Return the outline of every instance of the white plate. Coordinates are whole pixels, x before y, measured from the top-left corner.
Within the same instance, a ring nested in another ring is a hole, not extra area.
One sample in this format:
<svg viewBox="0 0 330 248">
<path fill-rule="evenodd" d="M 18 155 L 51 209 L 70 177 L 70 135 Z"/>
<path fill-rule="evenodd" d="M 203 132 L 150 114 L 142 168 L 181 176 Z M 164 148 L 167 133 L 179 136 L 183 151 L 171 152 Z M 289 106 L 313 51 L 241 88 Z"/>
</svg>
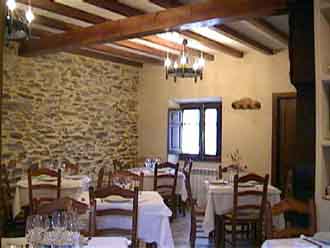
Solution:
<svg viewBox="0 0 330 248">
<path fill-rule="evenodd" d="M 323 243 L 327 245 L 330 245 L 330 232 L 318 232 L 320 233 L 316 233 L 314 236 L 314 238 Z"/>
<path fill-rule="evenodd" d="M 38 179 L 39 181 L 50 182 L 56 181 L 58 179 L 55 177 L 43 176 L 39 176 Z"/>
<path fill-rule="evenodd" d="M 255 185 L 255 184 L 247 182 L 248 183 L 240 183 L 239 182 L 238 187 L 254 187 Z"/>
<path fill-rule="evenodd" d="M 213 180 L 209 182 L 210 184 L 215 185 L 224 185 L 228 184 L 228 182 L 224 180 Z"/>
<path fill-rule="evenodd" d="M 79 180 L 83 179 L 84 176 L 78 175 L 68 175 L 63 177 L 66 179 L 75 180 Z"/>
</svg>

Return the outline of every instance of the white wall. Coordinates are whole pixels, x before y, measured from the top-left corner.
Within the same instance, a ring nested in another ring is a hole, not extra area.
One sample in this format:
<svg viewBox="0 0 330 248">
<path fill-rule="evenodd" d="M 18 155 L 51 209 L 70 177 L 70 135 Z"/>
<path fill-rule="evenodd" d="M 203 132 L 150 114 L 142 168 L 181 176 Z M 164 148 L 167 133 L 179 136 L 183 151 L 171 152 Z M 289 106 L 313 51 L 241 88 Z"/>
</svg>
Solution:
<svg viewBox="0 0 330 248">
<path fill-rule="evenodd" d="M 289 81 L 289 60 L 287 51 L 283 51 L 275 55 L 268 56 L 255 52 L 250 52 L 242 59 L 238 59 L 222 54 L 217 54 L 215 61 L 207 64 L 204 79 L 196 84 L 191 79 L 184 79 L 174 83 L 172 79 L 165 80 L 163 68 L 158 66 L 145 65 L 141 74 L 139 93 L 138 152 L 140 156 L 155 156 L 166 158 L 167 152 L 167 112 L 169 100 L 176 98 L 222 97 L 223 102 L 222 157 L 226 161 L 226 155 L 238 148 L 247 164 L 250 170 L 260 173 L 270 172 L 271 164 L 272 105 L 272 93 L 285 92 L 295 92 L 294 88 Z M 262 105 L 261 110 L 233 110 L 231 106 L 232 102 L 243 97 L 249 97 L 259 100 Z"/>
</svg>

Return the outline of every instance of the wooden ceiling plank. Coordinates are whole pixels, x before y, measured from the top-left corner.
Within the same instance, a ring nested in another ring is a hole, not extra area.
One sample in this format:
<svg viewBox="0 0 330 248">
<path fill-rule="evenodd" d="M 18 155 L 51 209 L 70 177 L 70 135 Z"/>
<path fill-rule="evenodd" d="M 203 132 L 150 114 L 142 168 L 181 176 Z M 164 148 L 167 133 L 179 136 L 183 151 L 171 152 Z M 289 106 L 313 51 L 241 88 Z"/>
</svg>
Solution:
<svg viewBox="0 0 330 248">
<path fill-rule="evenodd" d="M 97 47 L 93 46 L 89 46 L 87 47 L 92 48 L 95 50 L 99 50 L 103 52 L 107 52 L 113 54 L 123 57 L 123 56 L 127 59 L 133 59 L 141 62 L 158 64 L 162 61 L 163 57 L 161 55 L 160 57 L 158 53 L 153 53 L 153 55 L 158 56 L 159 56 L 159 59 L 149 58 L 151 57 L 135 54 L 131 52 L 123 53 L 122 50 L 114 48 L 110 49 L 109 46 L 103 45 L 97 45 Z M 62 31 L 66 31 L 78 29 L 82 29 L 79 26 L 72 24 L 67 25 L 66 23 L 58 20 L 53 19 L 40 16 L 36 16 L 35 20 L 34 22 L 38 24 L 44 25 L 48 27 L 55 28 Z M 143 51 L 147 53 L 148 53 L 150 51 Z"/>
<path fill-rule="evenodd" d="M 240 51 L 232 51 L 236 48 L 232 48 L 218 41 L 213 40 L 206 38 L 195 32 L 191 31 L 185 35 L 187 38 L 194 39 L 201 43 L 203 45 L 210 48 L 223 52 L 232 56 L 242 58 L 244 57 L 240 55 L 244 53 Z M 184 4 L 177 0 L 149 0 L 153 3 L 164 8 L 175 8 L 183 5 Z"/>
<path fill-rule="evenodd" d="M 226 25 L 218 25 L 212 29 L 233 40 L 241 44 L 260 52 L 267 55 L 273 55 L 274 53 L 273 49 L 272 49 L 253 39 L 231 28 Z"/>
<path fill-rule="evenodd" d="M 141 61 L 144 63 L 148 63 L 152 64 L 163 65 L 163 58 L 156 58 L 150 57 L 143 55 L 138 54 L 128 51 L 120 49 L 105 45 L 97 44 L 93 45 L 88 46 L 88 48 L 92 48 L 97 50 L 99 51 L 103 51 L 103 52 L 119 56 L 125 58 L 129 59 L 133 59 L 137 61 Z"/>
<path fill-rule="evenodd" d="M 52 0 L 35 0 L 31 1 L 27 0 L 17 0 L 17 2 L 27 5 L 31 2 L 31 5 L 36 8 L 42 9 L 50 12 L 54 12 L 61 15 L 91 23 L 96 24 L 102 23 L 106 21 L 106 19 L 102 17 L 92 14 L 86 12 L 81 10 L 64 5 L 56 2 Z"/>
<path fill-rule="evenodd" d="M 77 55 L 89 57 L 97 59 L 105 60 L 117 63 L 128 65 L 136 67 L 143 67 L 143 65 L 141 62 L 137 62 L 130 60 L 124 59 L 126 58 L 116 57 L 109 54 L 100 53 L 99 50 L 90 50 L 89 48 L 85 49 L 80 48 L 69 52 L 69 53 Z"/>
<path fill-rule="evenodd" d="M 238 58 L 242 58 L 244 55 L 244 53 L 243 52 L 236 49 L 223 44 L 216 41 L 210 39 L 199 34 L 195 33 L 191 31 L 183 31 L 180 33 L 190 39 L 193 39 L 203 44 L 208 47 L 222 52 L 234 57 Z"/>
<path fill-rule="evenodd" d="M 234 1 L 230 0 L 223 0 L 219 1 L 210 1 L 203 3 L 198 3 L 139 16 L 127 18 L 115 21 L 109 21 L 79 30 L 75 30 L 62 34 L 51 35 L 52 37 L 46 37 L 40 40 L 29 41 L 25 41 L 20 45 L 19 54 L 23 56 L 30 56 L 68 50 L 97 43 L 110 42 L 145 36 L 168 31 L 182 29 L 191 28 L 191 24 L 215 25 L 229 21 L 238 20 L 248 17 L 254 17 L 275 14 L 287 10 L 287 0 L 270 0 L 266 1 L 260 0 L 238 0 Z"/>
<path fill-rule="evenodd" d="M 124 16 L 129 17 L 145 14 L 145 12 L 141 10 L 134 8 L 122 3 L 118 2 L 118 0 L 83 0 L 88 3 L 96 6 L 102 8 L 118 13 Z M 149 36 L 147 37 L 143 37 L 143 39 L 156 44 L 162 46 L 178 51 L 182 51 L 183 47 L 184 46 L 166 40 L 157 36 Z M 207 60 L 213 61 L 214 59 L 214 55 L 208 54 L 210 53 L 203 52 L 204 58 Z M 193 55 L 198 57 L 201 53 L 202 52 L 195 49 L 193 49 L 189 48 L 189 52 Z M 179 5 L 175 6 L 178 7 Z"/>
<path fill-rule="evenodd" d="M 155 35 L 151 36 L 147 36 L 142 38 L 144 40 L 149 41 L 167 48 L 172 49 L 178 51 L 182 51 L 183 49 L 183 45 L 164 39 L 159 37 Z M 193 56 L 200 56 L 202 52 L 204 58 L 207 60 L 212 61 L 214 61 L 215 57 L 215 56 L 209 53 L 198 50 L 193 48 L 187 47 L 187 52 Z"/>
<path fill-rule="evenodd" d="M 164 8 L 173 8 L 178 7 L 182 5 L 182 3 L 177 0 L 150 0 L 150 2 L 155 4 Z"/>
<path fill-rule="evenodd" d="M 289 39 L 288 35 L 280 30 L 270 23 L 264 20 L 260 19 L 250 19 L 246 22 L 253 26 L 257 29 L 276 40 L 282 44 L 286 46 L 288 46 L 288 43 Z"/>
<path fill-rule="evenodd" d="M 88 57 L 105 60 L 117 63 L 138 67 L 142 67 L 142 65 L 143 65 L 141 61 L 134 61 L 127 57 L 114 56 L 113 54 L 118 55 L 120 55 L 115 53 L 115 51 L 113 51 L 112 55 L 108 54 L 106 50 L 100 48 L 103 46 L 106 47 L 103 45 L 99 46 L 101 47 L 94 48 L 96 47 L 86 48 L 81 48 L 70 51 L 68 52 L 70 53 L 78 55 L 82 55 Z M 32 38 L 35 39 L 39 39 L 43 37 L 52 36 L 53 34 L 54 33 L 37 28 L 32 28 L 31 33 L 33 34 Z M 153 62 L 159 64 L 159 61 L 155 61 Z"/>
<path fill-rule="evenodd" d="M 141 10 L 134 8 L 119 2 L 116 0 L 84 0 L 84 2 L 94 5 L 100 8 L 101 8 L 120 14 L 124 16 L 134 16 L 141 15 L 145 14 L 145 12 Z"/>
</svg>

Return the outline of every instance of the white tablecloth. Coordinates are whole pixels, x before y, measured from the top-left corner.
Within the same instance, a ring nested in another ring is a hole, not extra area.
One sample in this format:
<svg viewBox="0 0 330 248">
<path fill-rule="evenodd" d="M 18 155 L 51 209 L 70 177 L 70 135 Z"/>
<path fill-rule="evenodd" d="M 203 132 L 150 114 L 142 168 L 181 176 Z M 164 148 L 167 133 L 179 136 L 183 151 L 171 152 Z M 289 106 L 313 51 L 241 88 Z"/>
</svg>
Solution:
<svg viewBox="0 0 330 248">
<path fill-rule="evenodd" d="M 138 173 L 142 171 L 144 174 L 144 190 L 149 191 L 147 190 L 151 191 L 153 190 L 154 180 L 154 173 L 153 171 L 149 169 L 144 167 L 139 167 L 141 168 L 134 168 L 130 170 L 134 173 Z M 179 171 L 178 175 L 176 189 L 176 194 L 180 195 L 182 200 L 185 201 L 186 201 L 187 197 L 187 193 L 185 185 L 185 177 L 183 173 Z M 160 173 L 159 173 L 160 175 L 162 174 Z"/>
<path fill-rule="evenodd" d="M 206 183 L 206 210 L 203 224 L 204 232 L 208 233 L 214 230 L 215 226 L 215 214 L 222 215 L 232 210 L 233 206 L 233 196 L 234 194 L 232 185 L 214 185 Z M 272 186 L 268 186 L 268 193 L 267 200 L 273 205 L 280 201 L 280 195 L 281 191 Z M 273 219 L 275 225 L 279 227 L 284 227 L 284 220 L 283 216 Z M 244 197 L 244 204 L 252 204 L 256 202 L 256 198 L 251 196 L 252 197 Z M 247 190 L 252 188 L 241 188 L 238 190 Z M 256 186 L 258 190 L 258 187 L 261 191 L 263 186 Z"/>
<path fill-rule="evenodd" d="M 83 191 L 89 190 L 88 189 L 90 181 L 89 177 L 85 176 L 78 180 L 68 179 L 63 176 L 61 183 L 61 197 L 70 197 L 74 199 L 78 199 Z M 29 204 L 28 187 L 28 183 L 27 179 L 17 181 L 15 196 L 13 204 L 13 216 L 17 216 L 21 211 L 22 207 Z M 39 197 L 45 196 L 49 197 L 53 196 L 56 197 L 56 192 L 52 190 L 34 190 L 34 195 L 37 195 Z M 32 184 L 39 184 L 44 183 L 57 185 L 57 181 L 51 182 L 46 182 L 35 179 L 32 182 Z"/>
<path fill-rule="evenodd" d="M 174 244 L 170 227 L 169 218 L 172 214 L 171 210 L 167 207 L 159 193 L 152 191 L 142 191 L 139 196 L 138 225 L 138 238 L 147 243 L 156 242 L 159 248 L 174 248 Z M 131 218 L 122 216 L 101 216 L 97 218 L 97 226 L 100 228 L 105 228 L 118 227 L 127 229 L 131 228 Z M 132 209 L 132 201 L 120 203 L 112 203 L 97 201 L 97 209 L 119 208 L 126 209 Z M 82 195 L 83 199 L 88 199 L 88 193 L 84 192 Z M 85 224 L 87 220 L 87 215 L 85 218 Z"/>
<path fill-rule="evenodd" d="M 96 237 L 91 239 L 85 247 L 90 248 L 128 248 L 128 241 L 126 238 L 120 237 Z M 1 241 L 1 248 L 9 248 L 11 244 L 12 245 L 18 245 L 16 246 L 24 245 L 25 248 L 26 241 L 25 238 L 2 238 Z"/>
<path fill-rule="evenodd" d="M 263 243 L 262 248 L 317 248 L 317 246 L 313 244 L 309 243 L 309 242 L 299 238 L 296 238 L 292 239 L 283 239 L 271 240 L 267 240 Z M 330 247 L 328 246 L 324 245 L 321 247 Z"/>
</svg>

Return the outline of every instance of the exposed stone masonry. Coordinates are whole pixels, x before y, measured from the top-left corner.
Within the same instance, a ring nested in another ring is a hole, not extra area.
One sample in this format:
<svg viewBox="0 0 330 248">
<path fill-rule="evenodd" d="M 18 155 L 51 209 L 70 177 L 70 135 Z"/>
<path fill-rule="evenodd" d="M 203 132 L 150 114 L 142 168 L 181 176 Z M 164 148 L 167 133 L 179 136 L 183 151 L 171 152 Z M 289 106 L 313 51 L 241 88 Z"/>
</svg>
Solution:
<svg viewBox="0 0 330 248">
<path fill-rule="evenodd" d="M 17 47 L 13 46 L 5 49 L 4 62 L 4 82 L 2 142 L 3 146 L 3 161 L 12 161 L 12 176 L 16 177 L 20 175 L 22 170 L 34 164 L 44 164 L 56 159 L 60 161 L 67 160 L 71 163 L 78 163 L 84 173 L 95 172 L 103 165 L 111 167 L 113 158 L 129 165 L 136 161 L 137 151 L 137 89 L 139 77 L 139 69 L 132 67 L 64 53 L 31 58 L 24 58 L 17 56 Z M 18 166 L 14 166 L 14 160 Z"/>
</svg>

